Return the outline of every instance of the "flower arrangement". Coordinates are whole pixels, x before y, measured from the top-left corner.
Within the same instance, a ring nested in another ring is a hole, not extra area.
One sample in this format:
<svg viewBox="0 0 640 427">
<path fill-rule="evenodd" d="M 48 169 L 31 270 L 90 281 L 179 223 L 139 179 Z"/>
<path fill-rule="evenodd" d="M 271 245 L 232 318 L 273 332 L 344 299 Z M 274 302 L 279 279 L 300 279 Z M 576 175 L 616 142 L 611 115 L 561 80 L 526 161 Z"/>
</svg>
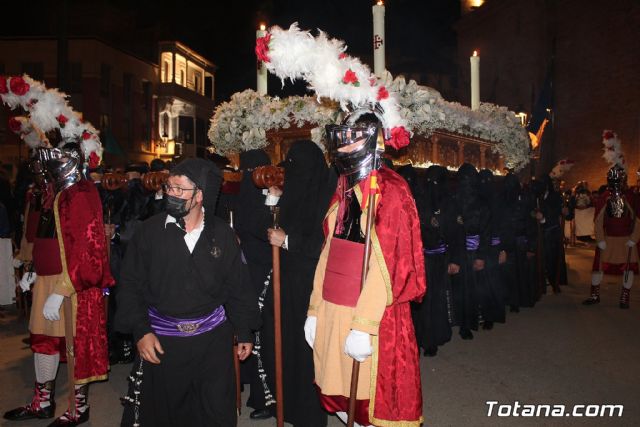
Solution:
<svg viewBox="0 0 640 427">
<path fill-rule="evenodd" d="M 559 179 L 574 166 L 574 161 L 567 159 L 563 159 L 557 162 L 557 163 L 549 174 L 550 177 L 554 179 Z"/>
<path fill-rule="evenodd" d="M 34 80 L 26 75 L 8 77 L 0 75 L 0 98 L 10 109 L 15 110 L 19 107 L 27 113 L 27 117 L 12 117 L 9 121 L 9 128 L 16 133 L 32 148 L 49 146 L 49 141 L 45 138 L 46 133 L 56 129 L 60 131 L 62 141 L 77 140 L 81 146 L 90 168 L 98 165 L 102 156 L 102 147 L 98 136 L 99 132 L 89 123 L 82 120 L 81 115 L 73 110 L 68 104 L 65 94 L 55 89 L 47 89 L 43 83 Z"/>
</svg>

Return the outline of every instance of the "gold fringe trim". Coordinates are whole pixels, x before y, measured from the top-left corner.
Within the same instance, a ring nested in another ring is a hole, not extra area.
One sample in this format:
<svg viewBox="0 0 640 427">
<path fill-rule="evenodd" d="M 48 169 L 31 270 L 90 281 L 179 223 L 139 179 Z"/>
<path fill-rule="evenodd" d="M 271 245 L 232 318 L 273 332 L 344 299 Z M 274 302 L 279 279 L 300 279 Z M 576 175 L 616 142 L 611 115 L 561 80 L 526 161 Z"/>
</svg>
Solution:
<svg viewBox="0 0 640 427">
<path fill-rule="evenodd" d="M 104 375 L 95 376 L 87 378 L 81 379 L 77 379 L 73 382 L 77 385 L 81 385 L 86 384 L 93 382 L 99 381 L 103 381 L 108 379 L 108 374 L 104 374 Z"/>
</svg>

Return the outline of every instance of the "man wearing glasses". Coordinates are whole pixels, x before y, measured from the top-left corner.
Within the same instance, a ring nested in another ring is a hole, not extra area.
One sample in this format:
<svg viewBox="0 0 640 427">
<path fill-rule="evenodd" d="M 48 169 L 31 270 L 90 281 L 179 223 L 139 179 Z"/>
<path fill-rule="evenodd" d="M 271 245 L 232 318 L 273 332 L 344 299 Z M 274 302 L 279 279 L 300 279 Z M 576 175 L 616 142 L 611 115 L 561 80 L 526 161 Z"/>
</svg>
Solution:
<svg viewBox="0 0 640 427">
<path fill-rule="evenodd" d="M 133 404 L 124 409 L 123 425 L 138 424 L 152 426 L 236 426 L 235 390 L 232 346 L 234 334 L 238 337 L 238 356 L 242 361 L 250 355 L 253 341 L 252 331 L 258 328 L 260 322 L 256 295 L 251 287 L 235 235 L 227 224 L 213 215 L 222 179 L 219 169 L 211 162 L 201 159 L 187 159 L 174 168 L 164 188 L 166 195 L 166 212 L 153 216 L 142 224 L 129 244 L 122 269 L 116 326 L 120 331 L 133 333 L 140 359 L 134 366 L 133 394 L 124 399 Z"/>
</svg>

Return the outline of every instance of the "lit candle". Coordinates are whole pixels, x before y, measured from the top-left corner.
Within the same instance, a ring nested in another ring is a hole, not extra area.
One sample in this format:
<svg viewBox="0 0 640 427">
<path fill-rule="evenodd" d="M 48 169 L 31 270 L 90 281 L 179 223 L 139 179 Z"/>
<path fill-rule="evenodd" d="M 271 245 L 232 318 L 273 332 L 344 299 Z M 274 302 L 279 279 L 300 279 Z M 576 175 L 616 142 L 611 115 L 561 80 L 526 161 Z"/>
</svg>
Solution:
<svg viewBox="0 0 640 427">
<path fill-rule="evenodd" d="M 471 77 L 471 110 L 478 110 L 480 103 L 480 58 L 477 51 L 473 51 L 473 56 L 470 57 Z"/>
<path fill-rule="evenodd" d="M 265 65 L 262 61 L 258 61 L 257 66 L 257 87 L 256 87 L 258 94 L 263 95 L 267 95 L 267 70 Z M 256 39 L 266 36 L 266 28 L 265 24 L 260 24 L 259 28 L 256 32 Z"/>
<path fill-rule="evenodd" d="M 374 73 L 379 79 L 383 76 L 385 69 L 385 30 L 384 26 L 385 8 L 383 1 L 378 1 L 377 4 L 372 7 L 373 19 L 373 39 Z"/>
</svg>

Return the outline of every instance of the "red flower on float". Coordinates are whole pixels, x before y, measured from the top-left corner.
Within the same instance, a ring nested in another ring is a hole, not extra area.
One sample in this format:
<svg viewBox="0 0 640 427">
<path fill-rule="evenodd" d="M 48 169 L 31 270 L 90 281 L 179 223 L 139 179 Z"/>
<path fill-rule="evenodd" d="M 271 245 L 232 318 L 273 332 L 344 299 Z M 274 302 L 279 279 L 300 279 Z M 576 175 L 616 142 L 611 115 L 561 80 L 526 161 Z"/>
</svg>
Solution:
<svg viewBox="0 0 640 427">
<path fill-rule="evenodd" d="M 385 143 L 392 147 L 397 150 L 398 150 L 410 144 L 410 136 L 408 131 L 402 126 L 397 126 L 399 127 L 394 127 L 391 131 L 391 138 Z"/>
<path fill-rule="evenodd" d="M 343 52 L 344 53 L 340 53 L 338 58 L 341 59 L 345 59 L 347 56 L 347 54 Z"/>
<path fill-rule="evenodd" d="M 270 62 L 270 59 L 268 55 L 269 49 L 269 45 L 271 34 L 267 33 L 264 37 L 261 37 L 256 40 L 255 54 L 256 53 L 258 59 L 263 62 Z"/>
<path fill-rule="evenodd" d="M 378 90 L 377 99 L 379 101 L 386 99 L 389 97 L 389 94 L 385 87 L 386 86 L 380 86 Z"/>
<path fill-rule="evenodd" d="M 6 76 L 0 76 L 0 94 L 7 94 L 8 92 L 7 81 Z"/>
<path fill-rule="evenodd" d="M 604 131 L 603 136 L 604 139 L 611 139 L 615 137 L 615 135 L 613 131 L 607 130 L 608 131 Z"/>
<path fill-rule="evenodd" d="M 20 133 L 22 129 L 22 125 L 20 121 L 14 117 L 10 117 L 8 123 L 9 128 L 12 132 L 16 133 Z"/>
<path fill-rule="evenodd" d="M 87 131 L 83 131 L 82 135 L 82 139 L 85 140 L 87 140 L 91 138 L 92 136 L 92 134 Z"/>
<path fill-rule="evenodd" d="M 68 120 L 68 118 L 62 114 L 61 114 L 56 118 L 58 122 L 61 127 L 64 127 L 66 123 Z"/>
<path fill-rule="evenodd" d="M 88 165 L 89 168 L 97 168 L 100 162 L 100 158 L 95 152 L 91 152 L 89 156 L 89 160 Z"/>
<path fill-rule="evenodd" d="M 375 86 L 375 85 L 377 81 L 378 80 L 374 77 L 370 77 L 372 78 L 369 78 L 369 83 L 371 87 Z"/>
<path fill-rule="evenodd" d="M 360 84 L 357 76 L 355 72 L 350 69 L 345 72 L 345 73 L 342 80 L 342 83 L 347 84 L 351 84 L 355 86 L 359 86 Z"/>
<path fill-rule="evenodd" d="M 12 77 L 10 80 L 9 85 L 11 92 L 19 96 L 23 96 L 29 91 L 30 87 L 29 85 L 22 77 L 18 76 L 19 77 Z"/>
</svg>

